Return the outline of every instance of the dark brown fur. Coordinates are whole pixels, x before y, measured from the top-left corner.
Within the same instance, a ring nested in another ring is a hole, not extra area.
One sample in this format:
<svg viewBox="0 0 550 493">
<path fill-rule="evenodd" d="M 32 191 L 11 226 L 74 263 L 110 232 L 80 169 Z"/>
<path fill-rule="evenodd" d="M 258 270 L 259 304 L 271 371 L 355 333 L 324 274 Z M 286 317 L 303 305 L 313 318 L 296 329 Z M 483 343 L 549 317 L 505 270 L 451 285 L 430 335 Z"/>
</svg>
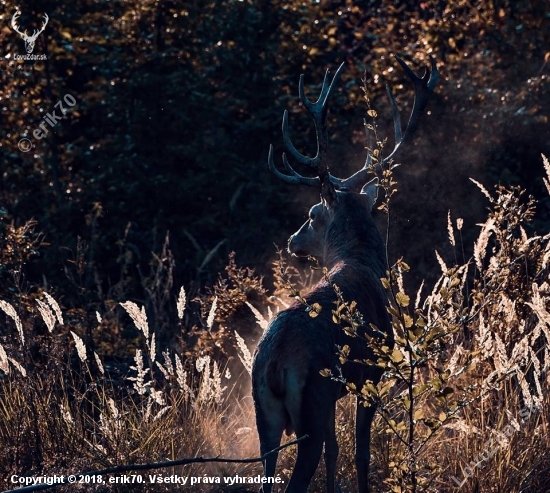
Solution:
<svg viewBox="0 0 550 493">
<path fill-rule="evenodd" d="M 317 207 L 314 219 L 324 228 L 317 232 L 311 219 L 291 238 L 289 249 L 305 254 L 312 245 L 312 238 L 320 242 L 323 250 L 323 263 L 329 270 L 329 282 L 323 280 L 305 297 L 308 304 L 318 303 L 323 308 L 318 316 L 312 319 L 302 303 L 295 303 L 273 319 L 256 349 L 252 373 L 254 401 L 262 454 L 279 446 L 283 430 L 295 430 L 297 437 L 308 434 L 308 438 L 299 444 L 297 462 L 286 491 L 293 493 L 305 492 L 317 467 L 324 444 L 327 467 L 327 491 L 334 491 L 335 462 L 338 451 L 334 429 L 334 413 L 336 401 L 345 394 L 345 388 L 339 383 L 320 375 L 320 369 L 329 368 L 360 388 L 367 379 L 377 382 L 382 374 L 378 368 L 352 363 L 339 365 L 336 346 L 350 345 L 352 358 L 373 358 L 366 342 L 360 338 L 350 338 L 331 318 L 337 297 L 332 284 L 336 284 L 341 290 L 346 301 L 356 301 L 366 324 L 359 330 L 364 332 L 371 323 L 386 333 L 392 333 L 387 310 L 387 296 L 379 279 L 385 275 L 386 265 L 384 244 L 370 213 L 371 202 L 363 193 L 337 192 L 337 201 L 331 206 Z M 370 455 L 370 425 L 375 409 L 359 406 L 358 411 L 356 449 L 359 489 L 361 493 L 368 491 L 368 467 Z M 274 476 L 277 455 L 272 454 L 266 462 L 265 476 Z M 272 491 L 270 485 L 264 485 L 264 492 Z"/>
</svg>

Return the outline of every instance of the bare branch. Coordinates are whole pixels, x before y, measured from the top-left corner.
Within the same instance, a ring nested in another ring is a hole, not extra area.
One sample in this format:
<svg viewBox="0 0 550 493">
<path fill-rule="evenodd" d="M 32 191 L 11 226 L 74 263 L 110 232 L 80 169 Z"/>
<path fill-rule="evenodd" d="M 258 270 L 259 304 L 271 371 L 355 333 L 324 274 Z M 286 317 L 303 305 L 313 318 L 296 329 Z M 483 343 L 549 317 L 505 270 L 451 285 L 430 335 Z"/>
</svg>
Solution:
<svg viewBox="0 0 550 493">
<path fill-rule="evenodd" d="M 17 491 L 17 493 L 24 493 L 53 488 L 67 483 L 71 484 L 68 479 L 71 476 L 78 478 L 82 476 L 95 476 L 134 471 L 150 470 L 178 466 L 196 463 L 223 462 L 224 463 L 247 463 L 262 462 L 270 455 L 278 452 L 283 449 L 295 445 L 309 437 L 305 435 L 298 439 L 291 441 L 276 448 L 266 453 L 259 457 L 254 458 L 238 459 L 216 457 L 210 458 L 197 457 L 195 458 L 184 458 L 176 460 L 145 464 L 126 465 L 116 466 L 100 470 L 79 473 L 63 477 L 62 482 L 50 485 L 48 484 L 38 484 L 12 490 L 6 490 L 0 493 L 9 493 L 13 491 Z"/>
</svg>

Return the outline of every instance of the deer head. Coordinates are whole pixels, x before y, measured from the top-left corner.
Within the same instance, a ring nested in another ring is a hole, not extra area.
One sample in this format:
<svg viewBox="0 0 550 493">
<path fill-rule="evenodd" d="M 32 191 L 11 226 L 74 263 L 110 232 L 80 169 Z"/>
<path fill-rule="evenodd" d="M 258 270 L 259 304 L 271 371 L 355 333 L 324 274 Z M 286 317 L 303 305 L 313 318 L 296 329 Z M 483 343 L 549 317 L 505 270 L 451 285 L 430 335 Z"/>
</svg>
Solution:
<svg viewBox="0 0 550 493">
<path fill-rule="evenodd" d="M 22 33 L 17 25 L 16 21 L 20 17 L 21 13 L 16 11 L 13 16 L 11 21 L 11 25 L 14 30 L 22 37 L 25 43 L 25 48 L 28 54 L 30 54 L 34 51 L 35 42 L 40 33 L 42 33 L 48 23 L 49 17 L 45 12 L 44 15 L 44 21 L 41 28 L 33 32 L 32 36 L 26 35 L 26 30 Z"/>
<path fill-rule="evenodd" d="M 274 174 L 287 183 L 298 184 L 320 188 L 321 192 L 321 202 L 312 207 L 307 221 L 289 240 L 289 252 L 297 256 L 313 256 L 323 260 L 326 266 L 328 244 L 326 234 L 328 227 L 332 222 L 342 200 L 342 194 L 351 192 L 361 196 L 364 206 L 370 211 L 377 199 L 378 183 L 377 178 L 367 181 L 373 171 L 382 171 L 395 157 L 402 148 L 403 144 L 414 131 L 431 93 L 436 84 L 439 74 L 432 58 L 431 69 L 427 69 L 422 77 L 418 77 L 402 59 L 394 56 L 414 84 L 415 96 L 412 112 L 404 134 L 402 133 L 400 113 L 390 88 L 387 85 L 387 94 L 392 108 L 395 136 L 395 147 L 389 155 L 381 160 L 373 160 L 372 155 L 368 154 L 364 167 L 346 179 L 337 178 L 330 173 L 328 163 L 328 135 L 326 121 L 328 109 L 327 104 L 345 64 L 341 64 L 329 85 L 328 82 L 330 74 L 327 69 L 318 101 L 312 103 L 304 94 L 304 76 L 300 76 L 299 89 L 299 98 L 313 119 L 317 137 L 317 155 L 312 158 L 303 155 L 295 148 L 289 136 L 288 121 L 288 112 L 284 111 L 282 127 L 283 139 L 286 151 L 299 163 L 315 169 L 317 177 L 305 177 L 296 172 L 290 164 L 284 152 L 282 156 L 283 163 L 286 173 L 282 173 L 276 168 L 273 158 L 273 145 L 269 148 L 268 167 Z"/>
</svg>

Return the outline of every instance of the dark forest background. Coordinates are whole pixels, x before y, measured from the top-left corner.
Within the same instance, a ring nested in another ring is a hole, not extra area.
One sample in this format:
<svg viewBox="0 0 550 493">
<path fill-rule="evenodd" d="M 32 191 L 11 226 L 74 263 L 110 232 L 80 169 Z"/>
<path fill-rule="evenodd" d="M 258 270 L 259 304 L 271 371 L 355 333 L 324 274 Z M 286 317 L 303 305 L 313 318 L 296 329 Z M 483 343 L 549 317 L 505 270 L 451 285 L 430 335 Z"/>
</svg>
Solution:
<svg viewBox="0 0 550 493">
<path fill-rule="evenodd" d="M 413 102 L 413 88 L 391 54 L 399 54 L 419 73 L 435 57 L 441 79 L 413 142 L 399 156 L 390 248 L 393 259 L 402 256 L 415 267 L 413 280 L 434 279 L 434 248 L 448 256 L 447 213 L 464 219 L 464 240 L 475 237 L 487 203 L 469 176 L 485 184 L 519 184 L 536 197 L 543 197 L 541 153 L 550 154 L 548 134 L 550 38 L 548 3 L 543 0 L 443 1 L 149 1 L 6 2 L 0 8 L 0 244 L 0 299 L 15 300 L 43 288 L 53 292 L 64 307 L 87 307 L 130 299 L 149 304 L 154 284 L 166 281 L 185 286 L 191 296 L 213 284 L 234 250 L 237 264 L 254 268 L 258 274 L 269 276 L 276 245 L 284 247 L 318 197 L 315 192 L 281 183 L 267 169 L 267 150 L 272 142 L 280 164 L 282 113 L 288 108 L 293 142 L 302 152 L 315 152 L 314 126 L 297 101 L 298 75 L 305 73 L 306 93 L 315 97 L 327 68 L 334 71 L 342 61 L 347 64 L 330 108 L 331 169 L 336 176 L 347 176 L 363 165 L 366 154 L 363 122 L 367 109 L 361 87 L 364 76 L 382 135 L 388 137 L 387 151 L 393 147 L 391 110 L 385 95 L 385 83 L 392 87 L 405 122 Z M 14 61 L 14 53 L 24 54 L 24 42 L 9 24 L 18 6 L 21 12 L 18 24 L 30 32 L 41 25 L 44 12 L 50 17 L 45 31 L 37 38 L 34 54 L 47 54 L 47 61 Z M 77 101 L 42 141 L 31 136 L 65 94 Z M 549 231 L 549 204 L 542 199 L 535 229 Z M 17 143 L 26 136 L 35 145 L 30 152 L 21 152 Z"/>
</svg>

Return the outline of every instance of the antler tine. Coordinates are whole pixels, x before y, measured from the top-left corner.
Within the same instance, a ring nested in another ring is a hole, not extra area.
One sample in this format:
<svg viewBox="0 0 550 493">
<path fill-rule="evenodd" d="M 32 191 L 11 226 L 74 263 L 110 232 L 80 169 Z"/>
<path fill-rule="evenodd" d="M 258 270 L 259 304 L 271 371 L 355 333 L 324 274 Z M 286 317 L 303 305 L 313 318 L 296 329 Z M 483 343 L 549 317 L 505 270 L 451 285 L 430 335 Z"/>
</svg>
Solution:
<svg viewBox="0 0 550 493">
<path fill-rule="evenodd" d="M 282 153 L 282 158 L 285 169 L 294 177 L 300 180 L 300 184 L 305 184 L 309 186 L 313 186 L 317 187 L 319 185 L 320 181 L 319 177 L 304 177 L 297 173 L 291 166 L 286 157 L 286 153 Z"/>
<path fill-rule="evenodd" d="M 387 93 L 392 109 L 392 113 L 394 122 L 395 140 L 395 146 L 390 155 L 383 159 L 381 166 L 393 159 L 400 149 L 402 144 L 415 130 L 420 117 L 426 106 L 430 95 L 437 83 L 439 76 L 439 72 L 434 60 L 430 55 L 430 60 L 431 64 L 430 69 L 426 69 L 422 77 L 418 77 L 414 71 L 399 57 L 395 54 L 395 58 L 412 81 L 414 86 L 415 94 L 412 111 L 404 134 L 402 134 L 400 117 L 400 113 L 394 98 L 391 88 L 387 86 Z"/>
<path fill-rule="evenodd" d="M 317 158 L 312 158 L 305 156 L 298 151 L 293 144 L 291 140 L 289 135 L 288 122 L 288 112 L 289 111 L 285 110 L 283 116 L 282 125 L 282 129 L 283 141 L 286 149 L 294 159 L 300 163 L 311 167 L 316 168 L 317 164 L 315 160 Z"/>
<path fill-rule="evenodd" d="M 392 118 L 394 123 L 394 127 L 395 139 L 396 145 L 402 142 L 403 139 L 402 134 L 401 120 L 400 116 L 400 112 L 394 97 L 390 86 L 386 84 L 386 93 L 389 100 L 392 112 Z"/>
<path fill-rule="evenodd" d="M 317 138 L 317 151 L 316 156 L 312 159 L 312 163 L 317 169 L 318 174 L 322 180 L 329 175 L 326 159 L 328 151 L 328 133 L 326 123 L 326 118 L 328 110 L 328 101 L 335 87 L 335 82 L 339 79 L 340 75 L 343 70 L 345 63 L 343 62 L 337 70 L 329 85 L 327 84 L 330 74 L 328 68 L 325 74 L 320 95 L 316 102 L 312 103 L 305 95 L 304 86 L 304 76 L 301 74 L 299 85 L 299 96 L 306 109 L 313 118 L 315 126 Z"/>
<path fill-rule="evenodd" d="M 302 184 L 304 185 L 318 187 L 320 183 L 319 177 L 304 177 L 295 172 L 288 162 L 285 154 L 283 152 L 283 161 L 286 170 L 290 172 L 290 175 L 284 174 L 279 171 L 276 167 L 274 163 L 273 154 L 273 145 L 270 145 L 268 157 L 268 166 L 271 172 L 272 172 L 279 178 L 288 183 L 295 184 Z"/>
<path fill-rule="evenodd" d="M 22 36 L 27 33 L 25 29 L 25 33 L 21 33 L 16 23 L 17 19 L 21 16 L 21 12 L 17 11 L 16 11 L 12 17 L 11 25 L 15 32 L 16 32 Z"/>
<path fill-rule="evenodd" d="M 278 171 L 274 165 L 271 147 L 268 162 L 269 169 L 280 178 L 289 183 L 298 183 L 318 187 L 328 175 L 331 184 L 338 186 L 342 181 L 329 174 L 326 159 L 328 148 L 328 134 L 326 126 L 326 117 L 328 109 L 327 103 L 335 87 L 335 83 L 338 79 L 344 67 L 343 62 L 328 85 L 330 71 L 326 71 L 319 97 L 316 102 L 312 102 L 305 96 L 304 83 L 304 75 L 300 75 L 299 86 L 299 96 L 304 106 L 314 121 L 317 139 L 317 152 L 314 158 L 305 156 L 297 150 L 290 139 L 288 123 L 288 110 L 283 113 L 282 128 L 283 140 L 286 150 L 295 160 L 316 170 L 318 177 L 303 177 L 292 168 L 284 153 L 283 162 L 286 170 L 291 174 L 286 175 Z"/>
<path fill-rule="evenodd" d="M 47 25 L 49 20 L 47 13 L 44 13 L 44 17 L 45 19 L 40 29 L 36 29 L 33 34 L 33 37 L 37 37 L 39 34 L 43 32 Z"/>
<path fill-rule="evenodd" d="M 345 179 L 338 179 L 329 174 L 329 178 L 335 187 L 340 190 L 347 189 L 355 192 L 359 192 L 367 180 L 368 176 L 371 172 L 371 166 L 373 162 L 372 150 L 374 145 L 373 134 L 368 132 L 366 125 L 366 120 L 364 120 L 365 130 L 369 150 L 367 156 L 364 166 L 358 171 L 351 176 Z"/>
<path fill-rule="evenodd" d="M 401 146 L 414 131 L 417 125 L 420 116 L 425 108 L 430 95 L 437 83 L 439 75 L 434 59 L 430 57 L 431 65 L 430 69 L 425 69 L 425 73 L 422 77 L 418 77 L 410 67 L 399 57 L 395 56 L 396 59 L 403 68 L 413 83 L 415 91 L 415 97 L 410 117 L 404 134 L 402 133 L 400 113 L 390 87 L 386 87 L 387 94 L 391 105 L 395 136 L 395 146 L 391 154 L 381 161 L 374 159 L 371 152 L 368 152 L 364 167 L 348 178 L 340 180 L 338 185 L 331 177 L 331 181 L 340 189 L 344 188 L 355 191 L 359 191 L 365 183 L 371 170 L 373 160 L 377 171 L 382 171 L 385 164 L 395 157 Z M 372 140 L 372 135 L 367 133 L 368 146 L 372 149 L 373 145 Z"/>
</svg>

